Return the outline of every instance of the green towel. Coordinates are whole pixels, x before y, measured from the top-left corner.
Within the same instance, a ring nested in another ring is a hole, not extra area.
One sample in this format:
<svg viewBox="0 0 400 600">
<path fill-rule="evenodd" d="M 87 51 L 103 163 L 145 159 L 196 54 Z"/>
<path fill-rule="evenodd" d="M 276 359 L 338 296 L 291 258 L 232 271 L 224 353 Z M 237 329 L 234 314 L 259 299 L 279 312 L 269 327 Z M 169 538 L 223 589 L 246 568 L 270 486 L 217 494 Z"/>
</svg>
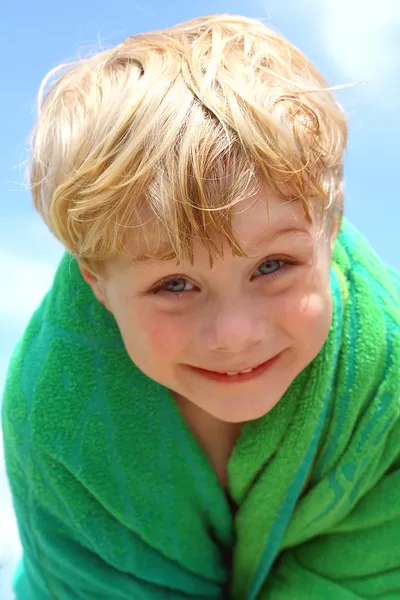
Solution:
<svg viewBox="0 0 400 600">
<path fill-rule="evenodd" d="M 400 278 L 377 258 L 360 234 L 345 220 L 335 247 L 330 280 L 335 311 L 329 336 L 319 355 L 297 378 L 273 410 L 260 419 L 246 424 L 228 462 L 230 504 L 197 440 L 191 434 L 168 390 L 145 376 L 130 362 L 114 319 L 94 298 L 74 259 L 66 254 L 59 267 L 53 286 L 34 315 L 12 358 L 5 390 L 3 420 L 6 461 L 24 553 L 16 580 L 17 600 L 125 600 L 175 598 L 197 599 L 218 598 L 276 600 L 353 600 L 361 598 L 399 599 L 400 587 Z"/>
</svg>

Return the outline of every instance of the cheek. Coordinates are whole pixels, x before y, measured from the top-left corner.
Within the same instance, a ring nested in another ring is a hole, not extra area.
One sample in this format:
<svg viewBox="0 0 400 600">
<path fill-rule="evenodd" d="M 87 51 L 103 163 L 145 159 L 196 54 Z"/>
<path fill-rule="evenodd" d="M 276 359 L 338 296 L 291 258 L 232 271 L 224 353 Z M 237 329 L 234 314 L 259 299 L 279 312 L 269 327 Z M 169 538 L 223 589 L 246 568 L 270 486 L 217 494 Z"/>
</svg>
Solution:
<svg viewBox="0 0 400 600">
<path fill-rule="evenodd" d="M 302 338 L 323 337 L 328 335 L 332 316 L 332 303 L 329 288 L 318 288 L 312 285 L 311 289 L 298 289 L 286 295 L 276 306 L 276 315 L 280 328 L 293 338 Z"/>
<path fill-rule="evenodd" d="M 312 333 L 322 333 L 327 335 L 329 330 L 332 314 L 332 307 L 330 295 L 320 292 L 314 292 L 303 298 L 300 306 L 298 315 L 299 323 L 299 330 L 306 332 L 308 336 Z"/>
<path fill-rule="evenodd" d="M 156 313 L 152 313 L 145 318 L 140 319 L 135 330 L 139 331 L 140 345 L 149 357 L 157 358 L 157 360 L 165 363 L 170 361 L 172 357 L 176 356 L 183 352 L 190 340 L 190 330 L 186 325 L 182 326 L 182 319 L 168 315 Z"/>
</svg>

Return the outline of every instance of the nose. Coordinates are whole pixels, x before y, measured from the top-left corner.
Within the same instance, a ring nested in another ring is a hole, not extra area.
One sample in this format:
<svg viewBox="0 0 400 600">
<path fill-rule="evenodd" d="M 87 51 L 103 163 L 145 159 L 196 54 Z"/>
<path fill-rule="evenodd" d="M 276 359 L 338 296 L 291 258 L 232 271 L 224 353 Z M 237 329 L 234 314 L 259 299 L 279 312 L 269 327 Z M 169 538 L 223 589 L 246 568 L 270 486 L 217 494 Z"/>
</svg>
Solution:
<svg viewBox="0 0 400 600">
<path fill-rule="evenodd" d="M 243 353 L 266 337 L 267 330 L 267 322 L 265 311 L 262 312 L 252 305 L 247 304 L 241 306 L 237 303 L 230 301 L 227 305 L 219 307 L 212 316 L 212 321 L 208 329 L 207 336 L 207 345 L 210 350 L 229 353 Z"/>
</svg>

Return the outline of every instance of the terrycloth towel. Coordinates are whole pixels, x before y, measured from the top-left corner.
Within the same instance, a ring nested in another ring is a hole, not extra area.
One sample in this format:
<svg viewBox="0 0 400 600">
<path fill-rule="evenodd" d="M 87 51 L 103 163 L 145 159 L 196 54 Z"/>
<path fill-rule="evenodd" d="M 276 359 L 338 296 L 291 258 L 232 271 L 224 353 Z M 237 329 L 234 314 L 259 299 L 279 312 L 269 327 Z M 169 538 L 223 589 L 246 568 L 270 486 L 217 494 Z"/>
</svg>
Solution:
<svg viewBox="0 0 400 600">
<path fill-rule="evenodd" d="M 387 600 L 400 599 L 400 278 L 384 266 L 354 228 L 345 221 L 335 247 L 330 279 L 335 311 L 329 338 L 317 358 L 301 373 L 273 410 L 262 418 L 246 424 L 230 458 L 228 468 L 230 494 L 236 506 L 233 511 L 203 451 L 190 432 L 168 390 L 141 373 L 129 359 L 113 317 L 95 300 L 72 257 L 65 255 L 51 289 L 31 321 L 12 358 L 5 391 L 3 420 L 6 460 L 24 552 L 16 582 L 18 600 L 126 600 L 170 598 L 292 600 L 377 598 Z"/>
</svg>

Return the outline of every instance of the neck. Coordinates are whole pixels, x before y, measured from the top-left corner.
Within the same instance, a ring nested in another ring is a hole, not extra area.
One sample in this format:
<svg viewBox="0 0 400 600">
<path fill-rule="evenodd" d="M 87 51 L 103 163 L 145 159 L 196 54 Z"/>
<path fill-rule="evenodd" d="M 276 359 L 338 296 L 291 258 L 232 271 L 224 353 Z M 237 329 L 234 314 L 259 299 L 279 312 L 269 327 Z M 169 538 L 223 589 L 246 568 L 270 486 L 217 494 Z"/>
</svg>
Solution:
<svg viewBox="0 0 400 600">
<path fill-rule="evenodd" d="M 173 394 L 182 415 L 192 433 L 199 443 L 205 453 L 216 473 L 218 479 L 222 487 L 226 490 L 228 485 L 227 476 L 227 463 L 234 447 L 241 433 L 242 423 L 231 423 L 220 420 L 206 412 L 185 398 L 177 394 Z"/>
</svg>

